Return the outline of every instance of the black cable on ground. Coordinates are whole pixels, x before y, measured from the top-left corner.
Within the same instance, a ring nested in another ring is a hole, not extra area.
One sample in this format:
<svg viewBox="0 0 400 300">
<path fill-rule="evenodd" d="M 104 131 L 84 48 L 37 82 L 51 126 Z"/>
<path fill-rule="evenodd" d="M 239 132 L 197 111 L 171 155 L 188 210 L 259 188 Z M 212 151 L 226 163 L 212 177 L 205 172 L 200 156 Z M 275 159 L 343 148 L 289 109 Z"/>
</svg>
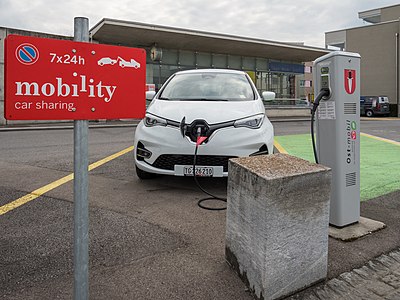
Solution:
<svg viewBox="0 0 400 300">
<path fill-rule="evenodd" d="M 210 196 L 206 198 L 200 199 L 197 203 L 200 208 L 207 210 L 217 211 L 226 210 L 226 206 L 224 207 L 218 207 L 216 208 L 203 205 L 203 202 L 208 201 L 216 201 L 227 202 L 226 198 L 216 196 L 205 190 L 198 182 L 195 170 L 196 170 L 196 164 L 198 148 L 198 144 L 196 144 L 195 153 L 194 152 L 193 171 L 193 176 L 196 184 L 199 189 L 206 194 Z"/>
</svg>

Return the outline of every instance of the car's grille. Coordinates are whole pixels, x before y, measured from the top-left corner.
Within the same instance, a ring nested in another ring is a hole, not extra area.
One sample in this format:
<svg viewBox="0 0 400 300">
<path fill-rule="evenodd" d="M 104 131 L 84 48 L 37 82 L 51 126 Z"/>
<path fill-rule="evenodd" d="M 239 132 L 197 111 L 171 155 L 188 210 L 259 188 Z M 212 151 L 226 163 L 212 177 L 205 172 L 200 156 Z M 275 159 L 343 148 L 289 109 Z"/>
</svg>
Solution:
<svg viewBox="0 0 400 300">
<path fill-rule="evenodd" d="M 193 155 L 173 155 L 165 154 L 159 156 L 153 164 L 153 166 L 160 169 L 173 170 L 175 165 L 193 165 L 193 161 L 194 157 Z M 223 156 L 201 155 L 197 155 L 197 161 L 196 165 L 201 166 L 223 166 L 224 173 L 228 171 L 228 161 L 230 158 L 234 158 L 234 156 Z"/>
</svg>

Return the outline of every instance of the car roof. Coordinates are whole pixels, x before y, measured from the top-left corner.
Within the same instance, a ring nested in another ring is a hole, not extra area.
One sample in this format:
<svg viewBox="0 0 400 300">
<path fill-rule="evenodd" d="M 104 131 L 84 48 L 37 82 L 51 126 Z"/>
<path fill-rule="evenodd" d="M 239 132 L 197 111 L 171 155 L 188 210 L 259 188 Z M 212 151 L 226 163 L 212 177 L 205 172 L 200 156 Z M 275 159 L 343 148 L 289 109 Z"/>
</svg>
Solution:
<svg viewBox="0 0 400 300">
<path fill-rule="evenodd" d="M 176 72 L 175 74 L 188 74 L 207 73 L 217 73 L 236 74 L 247 74 L 244 72 L 239 70 L 223 69 L 191 69 L 193 70 L 188 70 Z"/>
</svg>

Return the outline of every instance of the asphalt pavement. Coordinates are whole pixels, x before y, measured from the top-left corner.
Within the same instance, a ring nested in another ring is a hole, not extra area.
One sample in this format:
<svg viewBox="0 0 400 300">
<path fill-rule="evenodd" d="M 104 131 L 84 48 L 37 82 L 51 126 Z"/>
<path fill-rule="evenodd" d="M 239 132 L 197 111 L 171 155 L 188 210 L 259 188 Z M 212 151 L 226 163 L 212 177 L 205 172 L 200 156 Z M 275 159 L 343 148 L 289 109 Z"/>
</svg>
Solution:
<svg viewBox="0 0 400 300">
<path fill-rule="evenodd" d="M 350 242 L 344 242 L 329 238 L 328 262 L 328 276 L 326 281 L 297 294 L 290 299 L 400 299 L 400 221 L 399 211 L 400 205 L 400 190 L 368 201 L 361 202 L 361 216 L 380 221 L 385 223 L 387 227 L 364 237 Z M 362 273 L 360 280 L 364 278 L 365 282 L 358 285 L 348 283 L 344 278 L 360 275 L 361 270 L 367 270 L 366 273 Z M 383 265 L 380 261 L 390 254 L 395 257 L 395 261 L 389 261 Z M 347 282 L 340 287 L 335 287 L 339 280 Z M 378 289 L 387 290 L 387 292 L 377 292 Z M 387 280 L 391 277 L 391 281 Z"/>
<path fill-rule="evenodd" d="M 90 172 L 91 181 L 98 189 L 91 191 L 90 268 L 90 299 L 253 299 L 245 286 L 225 262 L 224 254 L 225 212 L 210 212 L 199 209 L 196 204 L 198 199 L 204 197 L 189 178 L 171 178 L 161 177 L 149 182 L 141 182 L 134 176 L 130 153 Z M 22 209 L 17 209 L 0 217 L 0 226 L 3 232 L 0 238 L 0 299 L 72 299 L 72 212 L 73 206 L 72 185 L 69 183 L 37 199 Z M 294 295 L 289 299 L 400 299 L 400 226 L 399 209 L 400 191 L 396 191 L 361 203 L 361 216 L 386 223 L 386 228 L 349 243 L 329 238 L 328 269 L 327 280 Z M 23 195 L 25 182 L 15 182 L 16 189 L 2 189 L 0 205 Z M 221 192 L 226 185 L 226 180 L 203 181 L 210 191 Z M 135 126 L 134 122 L 105 122 L 94 126 Z M 72 124 L 30 125 L 23 129 L 47 127 L 67 126 L 71 128 Z M 38 171 L 37 166 L 30 166 L 27 176 L 34 176 Z M 127 174 L 117 171 L 121 165 L 129 166 Z M 108 194 L 109 185 L 118 192 Z M 67 174 L 67 170 L 59 171 L 59 176 Z"/>
</svg>

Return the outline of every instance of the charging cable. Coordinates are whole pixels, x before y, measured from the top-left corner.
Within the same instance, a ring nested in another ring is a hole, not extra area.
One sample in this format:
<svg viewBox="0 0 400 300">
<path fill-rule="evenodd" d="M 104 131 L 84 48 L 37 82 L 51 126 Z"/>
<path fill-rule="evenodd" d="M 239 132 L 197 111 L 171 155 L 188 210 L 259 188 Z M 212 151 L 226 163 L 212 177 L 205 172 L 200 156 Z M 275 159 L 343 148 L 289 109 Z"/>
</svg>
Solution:
<svg viewBox="0 0 400 300">
<path fill-rule="evenodd" d="M 311 113 L 311 134 L 313 150 L 315 162 L 318 164 L 319 163 L 317 155 L 316 147 L 315 143 L 314 130 L 314 122 L 315 114 L 320 102 L 323 97 L 329 97 L 330 93 L 329 89 L 321 89 L 321 90 L 317 97 L 314 101 Z"/>
<path fill-rule="evenodd" d="M 193 174 L 194 180 L 198 188 L 203 192 L 209 196 L 209 197 L 201 199 L 197 203 L 199 207 L 203 209 L 216 211 L 225 210 L 227 206 L 223 207 L 217 207 L 217 208 L 206 206 L 202 203 L 210 200 L 217 201 L 221 201 L 226 203 L 227 199 L 225 198 L 216 196 L 205 190 L 200 184 L 197 179 L 196 168 L 197 159 L 198 147 L 208 139 L 208 137 L 201 136 L 201 128 L 199 127 L 197 131 L 197 139 L 195 149 L 193 165 Z"/>
</svg>

